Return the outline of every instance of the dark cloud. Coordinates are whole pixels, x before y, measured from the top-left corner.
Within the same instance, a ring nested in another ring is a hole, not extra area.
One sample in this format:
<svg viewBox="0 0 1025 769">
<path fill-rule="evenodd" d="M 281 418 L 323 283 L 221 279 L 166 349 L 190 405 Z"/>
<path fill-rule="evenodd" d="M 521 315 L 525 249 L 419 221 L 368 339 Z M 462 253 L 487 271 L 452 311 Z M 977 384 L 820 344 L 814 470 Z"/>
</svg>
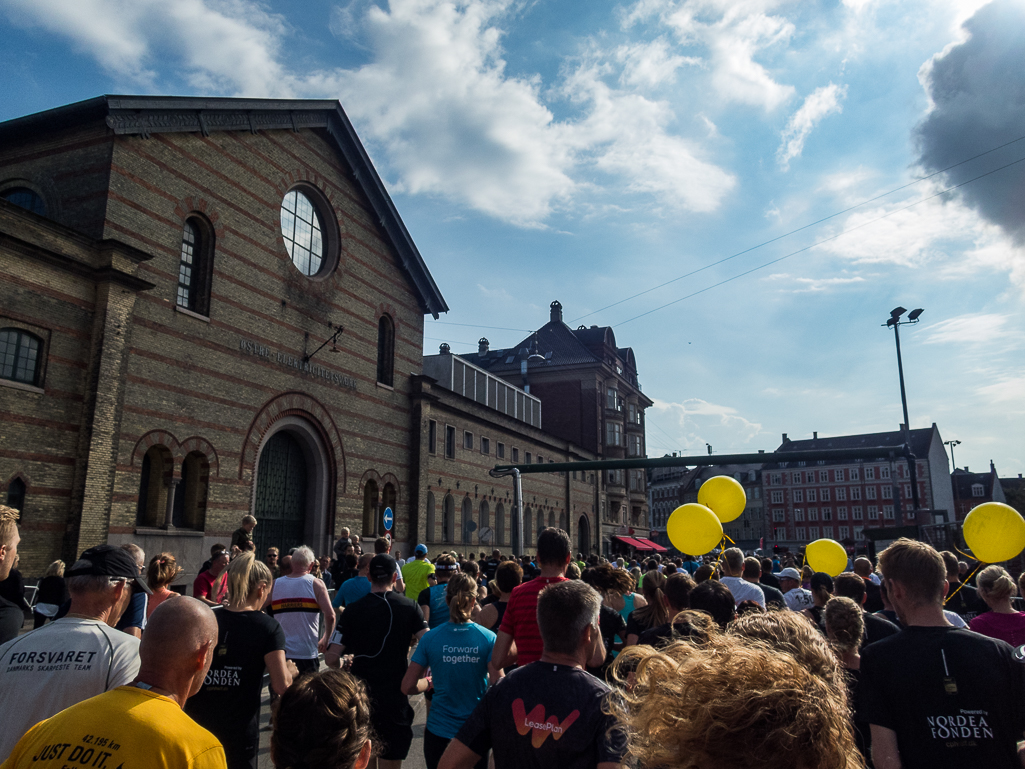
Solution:
<svg viewBox="0 0 1025 769">
<path fill-rule="evenodd" d="M 931 170 L 938 170 L 1025 135 L 1025 4 L 1018 0 L 998 0 L 980 9 L 965 24 L 969 39 L 936 56 L 928 72 L 925 85 L 936 107 L 917 128 L 921 164 Z M 1025 243 L 1025 162 L 961 188 L 964 200 L 988 220 L 999 225 L 1019 244 Z M 947 172 L 950 183 L 959 183 L 1025 155 L 1024 139 L 1005 149 Z"/>
</svg>

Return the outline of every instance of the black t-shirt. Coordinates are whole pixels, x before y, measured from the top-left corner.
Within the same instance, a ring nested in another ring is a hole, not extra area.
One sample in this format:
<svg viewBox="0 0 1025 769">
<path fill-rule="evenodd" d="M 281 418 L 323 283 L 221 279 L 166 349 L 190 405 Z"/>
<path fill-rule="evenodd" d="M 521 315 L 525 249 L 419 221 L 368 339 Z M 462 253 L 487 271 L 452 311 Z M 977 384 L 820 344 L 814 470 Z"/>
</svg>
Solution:
<svg viewBox="0 0 1025 769">
<path fill-rule="evenodd" d="M 599 668 L 589 668 L 590 671 L 603 678 L 614 659 L 611 648 L 616 636 L 624 637 L 626 632 L 627 624 L 619 612 L 603 603 L 600 607 L 599 614 L 599 629 L 604 645 L 606 653 L 604 661 Z"/>
<path fill-rule="evenodd" d="M 685 622 L 679 622 L 674 625 L 669 623 L 646 630 L 639 635 L 638 645 L 645 645 L 657 648 L 687 637 L 692 637 L 704 640 L 703 635 L 694 630 L 690 624 Z"/>
<path fill-rule="evenodd" d="M 235 612 L 219 607 L 214 609 L 218 624 L 218 643 L 215 649 L 211 668 L 200 691 L 186 702 L 185 711 L 199 724 L 213 733 L 229 752 L 239 751 L 247 756 L 255 755 L 259 743 L 258 720 L 266 654 L 285 650 L 285 635 L 278 621 L 262 612 L 254 611 Z"/>
<path fill-rule="evenodd" d="M 652 627 L 651 623 L 647 619 L 645 615 L 649 613 L 645 611 L 647 607 L 643 607 L 640 609 L 636 609 L 630 613 L 627 619 L 625 633 L 619 636 L 625 640 L 627 636 L 633 634 L 639 636 L 644 632 Z"/>
<path fill-rule="evenodd" d="M 352 673 L 364 680 L 369 688 L 374 689 L 377 696 L 398 694 L 407 666 L 407 658 L 411 641 L 416 634 L 428 627 L 419 606 L 403 595 L 390 591 L 386 593 L 370 593 L 349 605 L 341 615 L 337 631 L 331 642 L 343 644 L 345 654 L 354 654 Z"/>
<path fill-rule="evenodd" d="M 778 590 L 782 588 L 779 580 L 775 575 L 763 571 L 759 579 L 760 585 L 763 587 L 767 585 Z"/>
<path fill-rule="evenodd" d="M 900 757 L 905 769 L 930 769 L 978 767 L 989 769 L 1020 769 L 1015 747 L 1025 731 L 1025 660 L 1007 643 L 953 627 L 907 627 L 901 632 L 865 648 L 861 660 L 859 716 L 867 723 L 883 726 L 896 732 Z"/>
<path fill-rule="evenodd" d="M 884 605 L 882 601 L 880 586 L 875 584 L 871 579 L 865 580 L 863 577 L 863 582 L 865 583 L 866 597 L 864 608 L 867 612 L 874 613 L 884 609 Z"/>
<path fill-rule="evenodd" d="M 945 603 L 944 608 L 958 614 L 967 621 L 972 619 L 979 614 L 988 611 L 989 607 L 985 603 L 978 595 L 976 588 L 968 584 L 961 585 L 956 582 L 950 584 L 948 591 L 949 600 Z"/>
<path fill-rule="evenodd" d="M 603 712 L 610 690 L 606 685 L 580 668 L 537 661 L 517 669 L 490 688 L 455 737 L 481 757 L 493 748 L 496 769 L 591 769 L 603 762 L 620 763 L 625 753 L 625 744 L 614 717 Z"/>
<path fill-rule="evenodd" d="M 784 609 L 788 608 L 783 594 L 780 590 L 770 585 L 763 583 L 759 585 L 764 595 L 767 608 L 774 605 L 778 608 Z"/>
<path fill-rule="evenodd" d="M 24 622 L 24 612 L 22 607 L 3 598 L 0 598 L 0 644 L 4 643 L 17 637 Z"/>
<path fill-rule="evenodd" d="M 861 650 L 869 645 L 900 632 L 900 628 L 892 622 L 884 617 L 868 613 L 869 612 L 863 611 L 864 631 L 864 635 Z"/>
<path fill-rule="evenodd" d="M 36 603 L 43 603 L 59 606 L 69 599 L 65 578 L 59 576 L 51 575 L 42 578 L 39 583 L 36 595 Z"/>
<path fill-rule="evenodd" d="M 494 578 L 500 563 L 499 559 L 492 558 L 487 560 L 484 566 L 484 576 L 489 582 Z"/>
</svg>

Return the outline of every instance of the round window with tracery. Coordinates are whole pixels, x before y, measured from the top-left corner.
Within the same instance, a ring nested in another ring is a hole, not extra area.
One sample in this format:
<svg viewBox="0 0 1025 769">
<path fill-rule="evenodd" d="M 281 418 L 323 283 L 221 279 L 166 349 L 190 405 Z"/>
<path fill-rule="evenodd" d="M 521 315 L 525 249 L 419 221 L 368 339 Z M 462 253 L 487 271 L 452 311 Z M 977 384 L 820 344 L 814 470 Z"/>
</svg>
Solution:
<svg viewBox="0 0 1025 769">
<path fill-rule="evenodd" d="M 306 276 L 314 276 L 321 272 L 325 259 L 325 243 L 324 230 L 320 216 L 312 200 L 300 190 L 292 190 L 285 195 L 281 208 L 281 230 L 285 245 L 293 264 Z"/>
</svg>

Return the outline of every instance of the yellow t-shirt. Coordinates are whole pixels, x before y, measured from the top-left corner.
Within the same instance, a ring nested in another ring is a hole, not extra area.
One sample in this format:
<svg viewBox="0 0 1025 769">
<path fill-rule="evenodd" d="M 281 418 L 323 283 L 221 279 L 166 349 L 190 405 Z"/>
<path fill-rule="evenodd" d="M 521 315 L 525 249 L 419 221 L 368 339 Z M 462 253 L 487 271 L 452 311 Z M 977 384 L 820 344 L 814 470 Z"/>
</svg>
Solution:
<svg viewBox="0 0 1025 769">
<path fill-rule="evenodd" d="M 21 739 L 1 769 L 61 769 L 66 766 L 108 769 L 143 767 L 150 769 L 226 769 L 225 753 L 218 739 L 187 716 L 174 700 L 136 687 L 123 686 L 79 703 L 36 725 Z"/>
<path fill-rule="evenodd" d="M 420 592 L 428 587 L 428 575 L 435 573 L 435 566 L 425 558 L 408 561 L 402 568 L 402 578 L 405 584 L 405 596 L 415 601 L 417 600 Z"/>
</svg>

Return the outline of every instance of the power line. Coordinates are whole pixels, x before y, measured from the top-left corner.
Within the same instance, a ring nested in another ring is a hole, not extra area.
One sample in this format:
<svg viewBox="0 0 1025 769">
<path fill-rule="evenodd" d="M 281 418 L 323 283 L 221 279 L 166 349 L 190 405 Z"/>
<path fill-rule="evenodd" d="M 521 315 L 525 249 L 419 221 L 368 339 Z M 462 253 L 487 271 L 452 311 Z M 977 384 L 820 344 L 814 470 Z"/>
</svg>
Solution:
<svg viewBox="0 0 1025 769">
<path fill-rule="evenodd" d="M 817 246 L 833 240 L 906 210 L 1012 166 L 1025 161 L 1023 157 L 961 183 L 954 185 L 901 208 L 896 209 L 884 215 L 815 242 L 807 246 L 723 280 L 719 282 L 615 324 L 618 327 L 626 324 L 735 280 L 809 250 Z"/>
<path fill-rule="evenodd" d="M 573 323 L 647 294 L 758 249 L 844 214 L 932 178 L 940 174 L 1016 143 L 1025 139 L 1025 135 L 1017 138 L 908 183 L 807 224 L 694 270 L 574 319 L 569 322 Z"/>
</svg>

